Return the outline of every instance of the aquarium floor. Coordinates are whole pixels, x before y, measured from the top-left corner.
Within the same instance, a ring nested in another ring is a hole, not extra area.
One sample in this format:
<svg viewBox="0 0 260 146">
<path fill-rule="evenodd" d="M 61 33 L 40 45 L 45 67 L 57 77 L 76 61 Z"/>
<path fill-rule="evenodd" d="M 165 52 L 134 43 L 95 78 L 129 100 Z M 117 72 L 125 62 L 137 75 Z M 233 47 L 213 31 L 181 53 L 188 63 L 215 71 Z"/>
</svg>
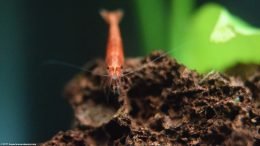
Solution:
<svg viewBox="0 0 260 146">
<path fill-rule="evenodd" d="M 126 60 L 125 73 L 136 71 L 127 75 L 126 78 L 122 78 L 119 94 L 112 93 L 108 84 L 103 85 L 106 77 L 99 76 L 105 74 L 104 63 L 102 60 L 98 60 L 88 68 L 93 73 L 85 72 L 76 75 L 68 84 L 65 90 L 65 94 L 74 111 L 74 122 L 73 126 L 70 130 L 58 132 L 54 137 L 41 145 L 151 145 L 199 145 L 203 144 L 208 145 L 260 145 L 260 107 L 259 103 L 260 95 L 260 71 L 259 66 L 246 77 L 224 75 L 216 72 L 211 72 L 202 76 L 196 72 L 185 67 L 167 56 L 162 57 L 154 61 L 162 53 L 156 52 L 145 58 L 132 58 Z"/>
</svg>

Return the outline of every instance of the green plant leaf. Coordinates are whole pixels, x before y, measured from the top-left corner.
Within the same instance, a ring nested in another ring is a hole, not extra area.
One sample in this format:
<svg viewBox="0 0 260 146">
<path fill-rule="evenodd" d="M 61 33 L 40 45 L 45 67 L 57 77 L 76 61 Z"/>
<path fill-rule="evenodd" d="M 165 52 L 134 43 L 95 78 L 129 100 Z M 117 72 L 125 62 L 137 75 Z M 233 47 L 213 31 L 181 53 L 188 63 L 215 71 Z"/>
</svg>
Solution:
<svg viewBox="0 0 260 146">
<path fill-rule="evenodd" d="M 184 39 L 187 44 L 180 48 L 176 48 L 173 51 L 172 55 L 176 57 L 179 61 L 183 63 L 189 67 L 197 70 L 201 72 L 205 72 L 211 70 L 216 70 L 220 71 L 234 64 L 239 62 L 246 63 L 260 63 L 260 29 L 254 27 L 248 24 L 242 20 L 230 14 L 227 10 L 220 6 L 215 4 L 207 4 L 197 11 L 197 12 L 192 18 L 189 24 L 188 30 Z M 172 44 L 173 49 L 175 44 Z"/>
<path fill-rule="evenodd" d="M 149 53 L 159 48 L 165 48 L 167 43 L 166 44 L 166 39 L 167 35 L 165 35 L 165 27 L 164 8 L 163 1 L 159 0 L 134 0 L 136 12 L 136 15 L 138 23 L 139 31 L 141 35 L 140 38 L 142 43 L 142 47 L 143 49 L 141 53 L 144 54 Z"/>
</svg>

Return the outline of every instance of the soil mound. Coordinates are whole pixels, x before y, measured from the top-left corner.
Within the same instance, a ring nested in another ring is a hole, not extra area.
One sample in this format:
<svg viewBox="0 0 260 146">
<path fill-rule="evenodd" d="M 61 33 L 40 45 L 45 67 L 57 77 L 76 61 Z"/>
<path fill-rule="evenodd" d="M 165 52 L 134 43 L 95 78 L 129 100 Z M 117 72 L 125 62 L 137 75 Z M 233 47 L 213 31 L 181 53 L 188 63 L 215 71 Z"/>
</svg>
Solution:
<svg viewBox="0 0 260 146">
<path fill-rule="evenodd" d="M 89 68 L 93 73 L 83 72 L 71 80 L 66 87 L 65 94 L 69 101 L 74 111 L 75 119 L 74 125 L 71 130 L 60 132 L 50 140 L 41 145 L 151 145 L 239 145 L 243 146 L 250 145 L 260 145 L 260 112 L 259 108 L 260 84 L 260 74 L 259 67 L 255 70 L 253 74 L 246 78 L 241 78 L 238 76 L 233 76 L 212 72 L 205 75 L 201 75 L 196 72 L 189 69 L 166 56 L 160 57 L 162 53 L 156 52 L 145 58 L 135 58 L 126 60 L 125 70 L 125 74 L 130 73 L 122 81 L 120 90 L 120 94 L 115 94 L 106 89 L 101 88 L 102 81 L 105 77 L 99 75 L 105 74 L 104 63 L 99 60 Z"/>
</svg>

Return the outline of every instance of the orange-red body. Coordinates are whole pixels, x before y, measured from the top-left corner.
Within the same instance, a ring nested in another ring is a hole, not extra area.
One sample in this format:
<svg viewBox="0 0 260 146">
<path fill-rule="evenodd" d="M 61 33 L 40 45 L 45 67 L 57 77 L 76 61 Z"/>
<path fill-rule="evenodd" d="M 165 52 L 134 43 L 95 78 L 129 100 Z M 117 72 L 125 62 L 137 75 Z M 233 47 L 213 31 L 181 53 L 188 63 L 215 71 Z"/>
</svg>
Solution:
<svg viewBox="0 0 260 146">
<path fill-rule="evenodd" d="M 123 47 L 120 30 L 119 25 L 121 19 L 123 14 L 122 15 L 122 11 L 114 11 L 110 12 L 103 10 L 102 12 L 101 10 L 101 15 L 109 25 L 108 38 L 107 46 L 106 51 L 106 56 L 105 60 L 107 67 L 108 74 L 110 78 L 110 83 L 115 85 L 117 86 L 112 88 L 118 88 L 121 79 L 120 79 L 122 75 L 122 71 L 124 63 L 124 58 Z"/>
</svg>

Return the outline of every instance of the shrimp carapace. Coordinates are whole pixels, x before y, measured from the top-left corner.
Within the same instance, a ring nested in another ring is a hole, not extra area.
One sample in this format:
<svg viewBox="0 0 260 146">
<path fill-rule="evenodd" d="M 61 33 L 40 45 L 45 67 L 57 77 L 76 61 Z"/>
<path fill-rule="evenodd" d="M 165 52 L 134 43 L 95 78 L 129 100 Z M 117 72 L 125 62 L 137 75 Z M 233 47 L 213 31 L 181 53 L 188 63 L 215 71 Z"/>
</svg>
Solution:
<svg viewBox="0 0 260 146">
<path fill-rule="evenodd" d="M 109 77 L 108 83 L 109 83 L 112 88 L 114 92 L 119 89 L 119 88 L 121 81 L 122 73 L 124 62 L 124 54 L 123 47 L 120 30 L 119 25 L 120 21 L 123 16 L 123 12 L 121 10 L 111 11 L 102 10 L 100 13 L 103 18 L 107 23 L 109 26 L 108 36 L 106 52 L 106 56 L 105 60 Z"/>
</svg>

